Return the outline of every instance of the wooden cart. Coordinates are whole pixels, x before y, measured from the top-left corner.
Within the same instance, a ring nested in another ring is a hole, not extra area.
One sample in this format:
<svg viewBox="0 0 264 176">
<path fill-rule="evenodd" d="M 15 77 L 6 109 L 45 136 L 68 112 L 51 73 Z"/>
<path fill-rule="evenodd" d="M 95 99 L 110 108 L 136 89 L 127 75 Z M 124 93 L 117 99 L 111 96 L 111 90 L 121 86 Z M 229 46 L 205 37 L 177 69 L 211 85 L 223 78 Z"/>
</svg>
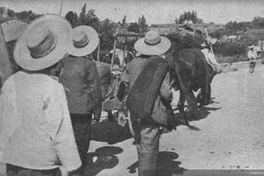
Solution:
<svg viewBox="0 0 264 176">
<path fill-rule="evenodd" d="M 126 51 L 128 38 L 131 37 L 138 39 L 139 38 L 144 37 L 144 34 L 126 33 L 127 34 L 119 33 L 118 34 L 118 29 L 114 35 L 114 39 L 115 37 L 114 43 L 113 52 L 111 60 L 110 70 L 113 81 L 111 85 L 110 85 L 107 93 L 103 93 L 103 97 L 105 97 L 105 99 L 103 102 L 103 111 L 110 111 L 117 110 L 119 106 L 120 108 L 121 103 L 122 103 L 118 97 L 118 92 L 120 85 L 121 81 L 120 78 L 123 73 L 124 69 L 124 65 L 120 65 L 122 66 L 118 69 L 117 70 L 114 66 L 114 59 L 116 48 L 117 40 L 122 37 L 125 38 L 124 49 L 123 47 L 124 54 L 124 58 Z M 102 64 L 101 63 L 97 63 L 97 67 L 100 75 L 101 72 L 102 74 L 102 70 L 99 69 L 108 69 L 105 67 L 103 68 Z M 101 90 L 104 91 L 106 90 Z"/>
</svg>

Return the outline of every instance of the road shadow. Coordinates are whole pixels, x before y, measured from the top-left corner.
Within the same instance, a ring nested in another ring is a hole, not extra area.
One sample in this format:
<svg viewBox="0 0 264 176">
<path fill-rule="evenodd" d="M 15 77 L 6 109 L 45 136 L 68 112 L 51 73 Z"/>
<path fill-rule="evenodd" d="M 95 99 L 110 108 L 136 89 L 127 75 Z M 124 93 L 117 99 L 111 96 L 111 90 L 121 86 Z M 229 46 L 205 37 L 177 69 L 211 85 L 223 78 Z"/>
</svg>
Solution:
<svg viewBox="0 0 264 176">
<path fill-rule="evenodd" d="M 159 151 L 158 159 L 157 163 L 155 176 L 170 176 L 174 174 L 179 175 L 183 174 L 183 172 L 187 170 L 179 166 L 182 163 L 178 161 L 174 161 L 180 156 L 177 153 L 173 152 L 165 151 L 161 151 L 160 153 Z M 128 167 L 129 173 L 133 174 L 136 173 L 139 165 L 138 161 Z"/>
<path fill-rule="evenodd" d="M 219 106 L 219 108 L 211 107 L 211 105 L 215 104 L 219 104 L 219 102 L 216 102 L 214 97 L 210 100 L 210 104 L 202 107 L 200 107 L 198 111 L 192 112 L 188 111 L 188 106 L 185 106 L 185 114 L 187 118 L 188 116 L 188 122 L 197 121 L 207 118 L 208 115 L 214 111 L 221 109 Z M 174 113 L 174 117 L 176 120 L 176 127 L 181 125 L 185 125 L 186 126 L 190 129 L 195 131 L 199 131 L 200 130 L 199 128 L 194 126 L 190 124 L 187 124 L 185 123 L 183 115 L 179 113 L 179 109 L 177 108 L 175 108 L 173 109 Z"/>
<path fill-rule="evenodd" d="M 106 142 L 109 144 L 114 144 L 131 138 L 132 136 L 128 127 L 128 126 L 123 127 L 119 125 L 116 119 L 112 119 L 114 120 L 106 120 L 99 123 L 95 124 L 92 125 L 91 134 L 91 140 L 93 140 L 101 142 Z"/>
<path fill-rule="evenodd" d="M 198 113 L 193 116 L 190 117 L 192 118 L 187 119 L 191 122 L 192 121 L 197 121 L 207 118 L 209 114 L 213 112 L 214 111 L 216 111 L 222 108 L 218 107 L 220 108 L 209 107 L 203 106 L 205 107 L 201 107 Z"/>
<path fill-rule="evenodd" d="M 88 161 L 86 166 L 85 169 L 84 175 L 87 176 L 94 176 L 101 172 L 102 170 L 106 169 L 110 169 L 115 167 L 119 162 L 119 160 L 117 156 L 115 155 L 122 153 L 123 151 L 123 149 L 119 147 L 109 146 L 105 146 L 97 149 L 93 152 L 88 153 Z M 97 158 L 98 159 L 94 162 L 92 162 L 92 158 L 96 156 Z"/>
<path fill-rule="evenodd" d="M 221 107 L 210 107 L 215 104 L 220 104 L 219 102 L 215 101 L 215 99 L 216 98 L 212 97 L 209 104 L 200 108 L 200 113 L 202 114 L 193 120 L 199 120 L 207 118 L 208 115 L 213 112 L 221 109 Z"/>
<path fill-rule="evenodd" d="M 159 175 L 166 176 L 170 176 L 173 174 L 179 175 L 184 173 L 183 172 L 187 170 L 182 167 L 180 167 L 181 162 L 177 161 L 174 161 L 180 156 L 177 153 L 173 152 L 165 151 L 161 151 L 163 152 L 160 152 L 158 157 L 157 168 L 155 176 L 161 176 Z"/>
<path fill-rule="evenodd" d="M 195 131 L 199 131 L 201 130 L 197 127 L 190 124 L 190 122 L 194 121 L 198 121 L 207 118 L 208 115 L 214 111 L 221 109 L 221 107 L 217 108 L 213 107 L 209 107 L 214 104 L 219 104 L 219 102 L 216 102 L 214 97 L 212 97 L 211 101 L 210 99 L 210 104 L 202 107 L 198 108 L 200 110 L 192 112 L 188 111 L 188 107 L 189 106 L 185 105 L 185 116 L 189 118 L 187 119 L 189 123 L 187 125 L 185 122 L 184 118 L 182 114 L 180 114 L 178 107 L 174 108 L 173 109 L 174 116 L 175 122 L 175 127 L 183 125 L 188 127 L 191 130 Z"/>
</svg>

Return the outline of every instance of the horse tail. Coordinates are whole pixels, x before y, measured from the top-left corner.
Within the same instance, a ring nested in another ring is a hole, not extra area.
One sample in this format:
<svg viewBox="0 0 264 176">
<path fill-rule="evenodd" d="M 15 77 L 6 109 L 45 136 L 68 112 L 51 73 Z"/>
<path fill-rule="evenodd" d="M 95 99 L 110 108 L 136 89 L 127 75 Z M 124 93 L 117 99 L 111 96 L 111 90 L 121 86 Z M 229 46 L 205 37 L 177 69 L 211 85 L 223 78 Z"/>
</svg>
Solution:
<svg viewBox="0 0 264 176">
<path fill-rule="evenodd" d="M 209 77 L 209 73 L 210 73 L 209 69 L 208 64 L 203 53 L 199 50 L 199 51 L 201 58 L 202 61 L 205 69 L 205 79 L 204 77 L 205 81 L 204 79 L 205 83 L 205 87 L 204 88 L 205 92 L 202 92 L 201 97 L 203 102 L 205 102 L 205 104 L 208 104 L 207 100 L 210 101 L 206 98 L 210 95 L 208 95 L 209 93 L 209 83 L 210 85 Z"/>
<path fill-rule="evenodd" d="M 180 71 L 179 65 L 174 62 L 173 65 L 174 70 L 176 74 L 176 76 L 178 80 L 179 85 L 179 89 L 183 91 L 185 95 L 188 95 L 188 91 L 184 84 L 183 84 L 180 74 L 179 69 Z"/>
<path fill-rule="evenodd" d="M 170 58 L 166 61 L 168 61 L 170 66 L 170 70 L 174 70 L 173 71 L 174 76 L 176 73 L 176 77 L 178 81 L 179 90 L 180 90 L 186 95 L 188 95 L 188 90 L 184 84 L 183 84 L 180 74 L 179 60 L 180 59 L 176 59 L 181 56 L 179 56 L 179 52 L 177 52 L 173 50 L 174 51 L 172 51 L 168 53 L 167 52 L 167 57 Z M 175 89 L 175 86 L 174 87 Z"/>
</svg>

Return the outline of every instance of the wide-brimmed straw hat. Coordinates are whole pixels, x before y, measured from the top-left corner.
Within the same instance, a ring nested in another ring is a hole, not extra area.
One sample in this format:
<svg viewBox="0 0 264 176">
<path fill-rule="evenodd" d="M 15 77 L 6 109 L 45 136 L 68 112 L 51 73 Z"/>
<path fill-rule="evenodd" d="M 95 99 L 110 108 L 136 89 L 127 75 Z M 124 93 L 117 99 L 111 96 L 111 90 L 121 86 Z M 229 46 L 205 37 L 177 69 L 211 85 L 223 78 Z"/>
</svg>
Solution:
<svg viewBox="0 0 264 176">
<path fill-rule="evenodd" d="M 72 46 L 70 51 L 69 49 L 69 54 L 75 56 L 79 57 L 80 56 L 84 56 L 88 55 L 94 51 L 97 47 L 99 43 L 99 37 L 95 29 L 91 28 L 93 27 L 86 26 L 82 25 L 84 26 L 79 26 L 73 29 L 72 32 L 71 37 L 72 35 Z"/>
<path fill-rule="evenodd" d="M 167 51 L 168 51 L 171 45 L 171 43 L 169 39 L 160 35 L 158 32 L 154 31 L 150 31 L 146 33 L 144 38 L 139 39 L 134 45 L 134 48 L 138 53 L 146 55 L 159 55 L 163 54 Z"/>
<path fill-rule="evenodd" d="M 64 18 L 58 15 L 52 14 L 48 14 L 40 17 L 36 19 L 30 23 L 16 43 L 14 51 L 14 59 L 18 65 L 27 70 L 32 71 L 41 70 L 49 67 L 53 65 L 59 61 L 64 58 L 70 48 L 71 39 L 70 34 L 72 28 L 69 22 Z"/>
<path fill-rule="evenodd" d="M 208 36 L 205 41 L 201 44 L 202 47 L 206 47 L 206 46 L 215 44 L 217 41 L 217 39 L 216 38 L 212 38 L 209 36 Z"/>
</svg>

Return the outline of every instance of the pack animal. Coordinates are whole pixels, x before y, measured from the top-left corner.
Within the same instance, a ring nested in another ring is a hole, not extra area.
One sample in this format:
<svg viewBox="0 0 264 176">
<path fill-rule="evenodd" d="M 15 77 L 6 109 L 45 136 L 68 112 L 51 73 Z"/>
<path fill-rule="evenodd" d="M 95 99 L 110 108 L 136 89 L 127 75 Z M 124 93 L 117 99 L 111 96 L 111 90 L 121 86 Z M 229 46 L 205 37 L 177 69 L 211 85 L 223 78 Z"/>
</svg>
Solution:
<svg viewBox="0 0 264 176">
<path fill-rule="evenodd" d="M 168 56 L 172 63 L 172 76 L 176 81 L 175 85 L 175 89 L 180 91 L 180 96 L 178 104 L 179 112 L 183 115 L 185 124 L 189 126 L 188 118 L 194 118 L 198 113 L 198 102 L 200 107 L 209 104 L 211 97 L 211 87 L 210 85 L 215 74 L 212 68 L 207 63 L 203 53 L 198 49 L 183 49 L 179 51 L 172 51 Z M 184 111 L 184 104 L 186 100 L 189 107 L 189 115 L 187 116 Z M 197 97 L 193 94 L 200 89 L 201 90 Z"/>
</svg>

